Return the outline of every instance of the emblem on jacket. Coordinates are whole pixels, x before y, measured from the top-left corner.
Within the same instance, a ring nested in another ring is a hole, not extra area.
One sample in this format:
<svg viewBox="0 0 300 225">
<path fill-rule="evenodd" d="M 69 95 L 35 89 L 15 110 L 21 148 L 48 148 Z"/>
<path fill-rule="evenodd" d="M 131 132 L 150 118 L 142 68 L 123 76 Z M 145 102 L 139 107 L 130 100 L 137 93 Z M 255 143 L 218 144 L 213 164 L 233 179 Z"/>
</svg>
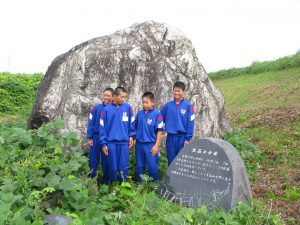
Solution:
<svg viewBox="0 0 300 225">
<path fill-rule="evenodd" d="M 128 122 L 128 119 L 127 112 L 123 112 L 122 115 L 122 121 L 124 122 Z"/>
<path fill-rule="evenodd" d="M 151 125 L 152 121 L 152 119 L 148 119 L 147 121 L 148 125 Z"/>
<path fill-rule="evenodd" d="M 181 113 L 183 117 L 184 116 L 186 112 L 186 109 L 181 109 Z"/>
</svg>

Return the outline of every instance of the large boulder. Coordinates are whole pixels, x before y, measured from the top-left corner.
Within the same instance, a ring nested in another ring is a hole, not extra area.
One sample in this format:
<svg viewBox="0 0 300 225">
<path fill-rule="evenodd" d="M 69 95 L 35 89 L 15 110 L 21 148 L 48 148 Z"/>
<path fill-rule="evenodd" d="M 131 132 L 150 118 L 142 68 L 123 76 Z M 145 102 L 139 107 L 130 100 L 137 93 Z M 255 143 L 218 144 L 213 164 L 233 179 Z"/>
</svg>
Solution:
<svg viewBox="0 0 300 225">
<path fill-rule="evenodd" d="M 128 91 L 128 102 L 132 105 L 136 113 L 141 107 L 141 95 L 146 91 L 153 91 L 157 100 L 156 107 L 158 108 L 166 102 L 172 99 L 172 85 L 179 79 L 187 84 L 186 98 L 195 105 L 196 113 L 195 137 L 222 137 L 225 130 L 230 130 L 224 107 L 224 98 L 220 91 L 216 88 L 208 77 L 205 70 L 197 58 L 195 50 L 190 40 L 179 31 L 165 24 L 148 21 L 136 24 L 126 29 L 118 31 L 110 35 L 95 38 L 76 46 L 69 51 L 55 58 L 49 67 L 39 87 L 36 101 L 29 122 L 29 128 L 36 128 L 47 122 L 59 119 L 64 119 L 67 130 L 76 132 L 81 139 L 85 137 L 88 115 L 92 104 L 100 98 L 104 89 L 110 87 L 124 86 Z"/>
</svg>

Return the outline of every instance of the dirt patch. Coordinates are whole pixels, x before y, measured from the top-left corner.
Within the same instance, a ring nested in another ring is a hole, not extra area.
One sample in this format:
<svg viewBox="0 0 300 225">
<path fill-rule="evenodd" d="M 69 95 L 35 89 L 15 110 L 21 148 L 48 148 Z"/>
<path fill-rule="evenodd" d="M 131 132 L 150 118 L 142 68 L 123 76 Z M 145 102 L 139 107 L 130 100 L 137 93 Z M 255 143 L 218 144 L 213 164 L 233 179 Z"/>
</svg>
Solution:
<svg viewBox="0 0 300 225">
<path fill-rule="evenodd" d="M 300 90 L 300 86 L 293 88 L 286 93 L 285 96 L 289 96 L 287 97 L 292 96 L 296 95 L 297 92 L 298 94 Z"/>
<path fill-rule="evenodd" d="M 280 149 L 276 150 L 274 148 L 283 144 L 275 141 L 272 144 L 266 143 L 264 139 L 259 137 L 249 137 L 251 142 L 267 154 L 267 159 L 262 163 L 264 167 L 256 173 L 257 180 L 251 184 L 251 188 L 254 198 L 259 200 L 269 207 L 272 213 L 279 214 L 284 222 L 287 224 L 299 224 L 300 220 L 300 197 L 296 201 L 287 198 L 287 194 L 291 188 L 300 188 L 300 165 L 295 157 L 300 156 L 296 152 L 299 147 L 299 143 L 292 134 L 296 131 L 292 124 L 295 120 L 300 119 L 300 107 L 298 104 L 297 106 L 288 108 L 279 108 L 267 109 L 263 111 L 255 110 L 234 112 L 229 114 L 229 121 L 235 123 L 235 127 L 244 130 L 251 128 L 268 127 L 275 132 L 280 130 L 282 134 L 286 132 L 288 137 L 292 140 L 291 143 L 287 143 L 288 147 L 293 150 L 293 155 L 287 155 L 288 153 Z M 291 157 L 294 159 L 288 162 L 293 162 L 292 166 L 285 164 L 283 159 Z"/>
<path fill-rule="evenodd" d="M 285 125 L 290 124 L 297 119 L 300 118 L 300 107 L 296 107 L 292 108 L 278 108 L 268 109 L 264 111 L 258 112 L 252 111 L 242 112 L 244 113 L 238 112 L 234 112 L 230 114 L 229 115 L 229 120 L 231 121 L 235 120 L 242 114 L 251 116 L 251 119 L 248 120 L 241 124 L 241 128 L 250 128 L 258 126 L 277 127 L 281 127 Z"/>
<path fill-rule="evenodd" d="M 270 84 L 272 85 L 265 86 L 264 85 L 260 91 L 264 97 L 265 96 L 267 98 L 274 97 L 274 94 L 276 90 L 279 86 L 279 84 Z"/>
<path fill-rule="evenodd" d="M 281 217 L 286 223 L 297 224 L 298 221 L 300 221 L 300 198 L 296 201 L 285 201 L 283 197 L 286 189 L 287 189 L 287 184 L 291 184 L 294 186 L 299 186 L 300 184 L 299 180 L 294 179 L 298 176 L 298 171 L 286 171 L 286 174 L 292 174 L 284 177 L 278 173 L 277 168 L 266 168 L 266 169 L 258 171 L 257 177 L 260 177 L 257 181 L 251 184 L 251 188 L 253 197 L 265 203 L 265 205 L 269 206 L 272 211 L 281 216 Z"/>
</svg>

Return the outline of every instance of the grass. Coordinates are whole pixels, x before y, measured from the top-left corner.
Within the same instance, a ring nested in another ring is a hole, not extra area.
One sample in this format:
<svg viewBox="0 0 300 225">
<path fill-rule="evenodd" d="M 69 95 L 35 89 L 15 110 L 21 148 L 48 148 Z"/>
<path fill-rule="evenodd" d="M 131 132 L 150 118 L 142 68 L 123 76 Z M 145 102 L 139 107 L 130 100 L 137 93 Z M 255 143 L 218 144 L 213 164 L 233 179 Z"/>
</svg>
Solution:
<svg viewBox="0 0 300 225">
<path fill-rule="evenodd" d="M 267 152 L 276 154 L 279 158 L 269 163 L 285 163 L 291 166 L 298 165 L 300 144 L 299 141 L 300 133 L 300 67 L 287 70 L 250 75 L 224 79 L 219 79 L 213 82 L 222 91 L 225 97 L 225 101 L 226 109 L 229 115 L 230 121 L 233 128 L 243 128 L 248 135 L 251 141 L 259 147 Z"/>
<path fill-rule="evenodd" d="M 15 115 L 6 115 L 0 116 L 0 130 L 3 127 L 16 127 L 26 129 L 27 127 L 27 125 L 28 115 L 24 114 L 21 115 L 19 114 Z"/>
<path fill-rule="evenodd" d="M 300 67 L 300 54 L 299 50 L 296 54 L 289 56 L 287 56 L 270 61 L 258 62 L 254 62 L 249 66 L 242 68 L 233 68 L 225 70 L 221 70 L 216 72 L 212 72 L 208 74 L 211 79 L 219 79 L 231 77 L 235 77 L 248 74 L 250 75 L 262 73 L 272 71 L 277 71 L 296 67 Z"/>
<path fill-rule="evenodd" d="M 299 146 L 299 141 L 290 134 L 292 133 L 279 130 L 274 130 L 270 128 L 262 127 L 252 128 L 247 130 L 247 134 L 257 146 L 270 154 L 270 159 L 269 164 L 274 166 L 283 164 L 290 167 L 299 166 L 299 161 L 295 160 L 300 158 L 300 153 L 297 149 Z"/>
<path fill-rule="evenodd" d="M 216 79 L 212 81 L 221 91 L 224 95 L 225 99 L 225 106 L 231 126 L 235 129 L 241 129 L 249 140 L 257 147 L 266 153 L 267 157 L 259 162 L 263 166 L 257 173 L 258 179 L 253 181 L 251 187 L 255 198 L 261 200 L 267 204 L 272 204 L 275 212 L 282 214 L 284 219 L 287 224 L 296 224 L 300 219 L 299 211 L 300 199 L 299 189 L 300 171 L 300 84 L 300 67 L 294 67 L 289 69 L 252 74 L 243 75 L 235 77 L 227 76 L 229 78 Z"/>
<path fill-rule="evenodd" d="M 221 90 L 225 97 L 226 109 L 229 113 L 238 111 L 241 112 L 254 111 L 258 112 L 261 110 L 282 107 L 299 107 L 300 105 L 300 81 L 300 67 L 279 71 L 262 73 L 258 74 L 221 79 L 213 80 L 214 84 Z"/>
</svg>

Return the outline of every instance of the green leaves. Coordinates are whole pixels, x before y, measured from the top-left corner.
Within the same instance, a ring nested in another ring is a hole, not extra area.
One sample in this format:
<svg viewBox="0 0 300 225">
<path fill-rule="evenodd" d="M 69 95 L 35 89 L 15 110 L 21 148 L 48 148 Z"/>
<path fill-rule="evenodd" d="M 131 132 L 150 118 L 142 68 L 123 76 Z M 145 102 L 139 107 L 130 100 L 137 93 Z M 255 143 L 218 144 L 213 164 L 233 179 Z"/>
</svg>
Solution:
<svg viewBox="0 0 300 225">
<path fill-rule="evenodd" d="M 82 188 L 81 183 L 76 182 L 78 181 L 78 180 L 67 178 L 69 177 L 63 177 L 61 181 L 58 186 L 59 189 L 67 191 L 72 190 L 78 190 Z"/>
<path fill-rule="evenodd" d="M 3 203 L 7 203 L 11 205 L 15 204 L 15 203 L 23 198 L 23 196 L 21 195 L 15 195 L 11 192 L 7 193 L 6 194 L 1 196 L 1 200 Z"/>
<path fill-rule="evenodd" d="M 0 135 L 1 139 L 2 139 L 1 144 L 5 144 L 10 145 L 8 144 L 23 146 L 21 147 L 26 147 L 32 144 L 32 139 L 31 134 L 27 131 L 21 128 L 9 128 L 2 131 L 1 131 Z"/>
<path fill-rule="evenodd" d="M 51 176 L 46 176 L 45 180 L 46 178 L 47 180 L 47 185 L 51 187 L 54 187 L 59 185 L 61 181 L 61 177 L 57 175 L 49 175 Z"/>
<path fill-rule="evenodd" d="M 110 186 L 98 184 L 96 179 L 91 179 L 87 177 L 89 171 L 88 164 L 88 159 L 79 152 L 72 151 L 73 146 L 77 146 L 78 142 L 74 133 L 61 133 L 60 131 L 63 127 L 63 120 L 49 124 L 45 124 L 36 131 L 27 131 L 20 129 L 3 128 L 0 132 L 0 147 L 0 224 L 43 224 L 43 219 L 46 214 L 66 215 L 72 218 L 75 224 L 193 224 L 258 224 L 279 224 L 280 218 L 275 215 L 268 216 L 270 211 L 265 212 L 264 208 L 254 205 L 239 205 L 231 212 L 216 211 L 209 213 L 204 205 L 197 209 L 186 208 L 168 202 L 159 198 L 156 193 L 158 184 L 152 181 L 152 178 L 146 175 L 142 175 L 143 183 L 139 185 L 133 182 L 123 182 L 120 186 L 119 181 Z M 249 152 L 245 156 L 252 160 L 257 150 L 252 148 L 245 140 L 242 134 L 238 133 L 231 136 L 231 140 L 241 149 Z M 294 192 L 290 191 L 287 196 L 293 200 Z M 160 162 L 165 163 L 162 168 L 167 167 L 164 159 Z"/>
<path fill-rule="evenodd" d="M 35 100 L 37 90 L 41 80 L 43 76 L 41 74 L 31 75 L 21 75 L 5 74 L 1 73 L 0 76 L 0 115 L 7 114 L 11 114 L 24 113 L 28 114 L 32 109 L 32 106 Z"/>
<path fill-rule="evenodd" d="M 234 130 L 236 131 L 226 133 L 226 140 L 232 144 L 238 151 L 245 162 L 247 170 L 249 174 L 250 178 L 250 180 L 255 180 L 256 178 L 256 171 L 262 167 L 261 160 L 262 160 L 267 156 L 261 150 L 255 147 L 252 143 L 247 140 L 245 133 L 240 130 Z"/>
<path fill-rule="evenodd" d="M 283 198 L 286 202 L 290 202 L 297 201 L 299 198 L 300 200 L 300 187 L 290 187 L 286 189 L 284 193 Z"/>
<path fill-rule="evenodd" d="M 0 136 L 0 144 L 4 144 L 4 138 Z"/>
<path fill-rule="evenodd" d="M 64 128 L 64 121 L 62 120 L 58 120 L 51 123 L 45 124 L 39 128 L 36 132 L 36 134 L 37 138 L 35 138 L 35 142 L 34 144 L 38 146 L 45 147 L 48 149 L 53 149 L 57 152 L 58 148 L 63 149 L 69 149 L 70 147 L 74 147 L 78 146 L 79 142 L 77 135 L 73 132 L 63 132 L 60 130 Z"/>
<path fill-rule="evenodd" d="M 48 207 L 57 207 L 63 202 L 70 202 L 65 206 L 68 208 L 72 207 L 81 208 L 88 205 L 88 189 L 85 188 L 85 180 L 76 176 L 82 173 L 84 177 L 89 172 L 85 170 L 87 162 L 87 158 L 78 153 L 74 153 L 71 149 L 73 146 L 77 146 L 78 142 L 74 133 L 67 132 L 61 133 L 60 129 L 64 128 L 64 121 L 60 120 L 49 124 L 45 124 L 36 131 L 29 131 L 19 128 L 9 128 L 5 127 L 0 130 L 0 152 L 1 156 L 0 161 L 0 209 L 0 216 L 3 220 L 0 224 L 22 223 L 24 224 L 33 222 L 37 224 L 41 221 L 45 211 L 55 211 Z M 72 174 L 77 172 L 77 175 Z"/>
</svg>

